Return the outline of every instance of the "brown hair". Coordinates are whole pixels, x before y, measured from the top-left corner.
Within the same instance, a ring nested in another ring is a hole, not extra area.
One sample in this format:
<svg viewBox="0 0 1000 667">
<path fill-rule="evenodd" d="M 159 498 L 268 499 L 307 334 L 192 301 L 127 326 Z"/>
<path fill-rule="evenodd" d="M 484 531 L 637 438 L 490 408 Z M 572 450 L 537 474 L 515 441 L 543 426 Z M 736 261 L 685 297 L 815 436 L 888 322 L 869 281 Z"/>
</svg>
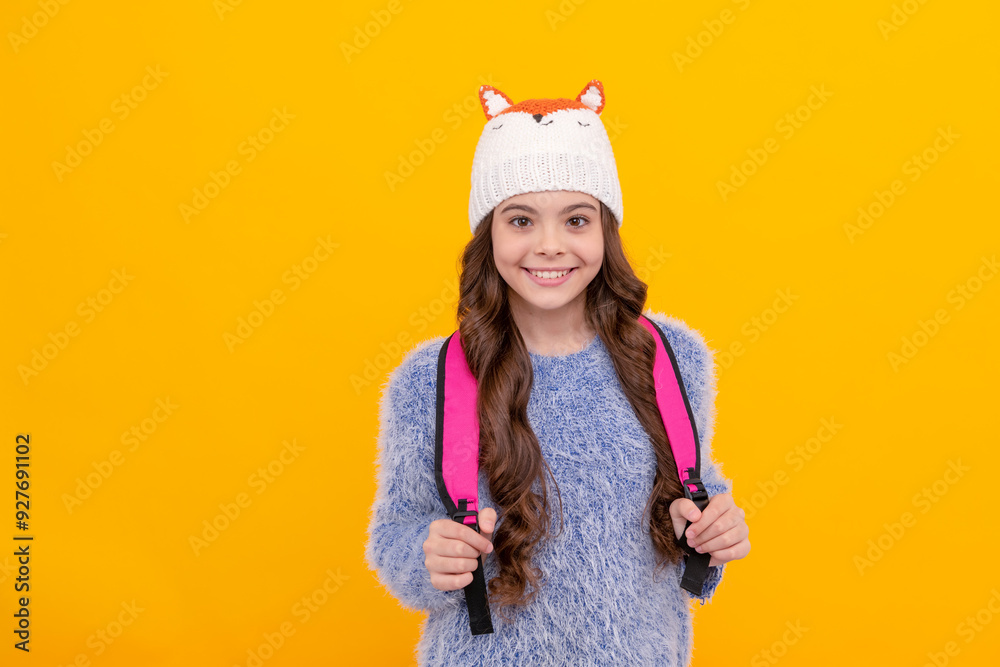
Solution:
<svg viewBox="0 0 1000 667">
<path fill-rule="evenodd" d="M 509 309 L 508 287 L 493 262 L 492 212 L 478 225 L 461 258 L 460 294 L 457 315 L 466 358 L 478 384 L 478 413 L 480 428 L 480 468 L 485 472 L 498 515 L 492 542 L 500 573 L 488 582 L 491 603 L 501 607 L 525 605 L 535 597 L 542 572 L 529 564 L 536 545 L 548 536 L 549 512 L 548 489 L 542 469 L 552 476 L 526 414 L 534 372 L 530 356 Z M 650 535 L 658 554 L 657 573 L 669 562 L 678 563 L 682 555 L 669 515 L 669 504 L 684 494 L 655 398 L 652 373 L 656 346 L 651 334 L 637 321 L 645 306 L 647 287 L 635 274 L 625 254 L 614 215 L 602 202 L 600 215 L 604 241 L 604 254 L 601 269 L 586 289 L 585 319 L 598 335 L 608 351 L 623 390 L 653 446 L 658 464 L 652 490 L 643 514 L 643 529 L 650 515 Z M 501 609 L 500 614 L 508 622 L 511 618 Z M 560 526 L 563 518 L 560 496 Z M 533 489 L 537 481 L 540 493 Z"/>
</svg>

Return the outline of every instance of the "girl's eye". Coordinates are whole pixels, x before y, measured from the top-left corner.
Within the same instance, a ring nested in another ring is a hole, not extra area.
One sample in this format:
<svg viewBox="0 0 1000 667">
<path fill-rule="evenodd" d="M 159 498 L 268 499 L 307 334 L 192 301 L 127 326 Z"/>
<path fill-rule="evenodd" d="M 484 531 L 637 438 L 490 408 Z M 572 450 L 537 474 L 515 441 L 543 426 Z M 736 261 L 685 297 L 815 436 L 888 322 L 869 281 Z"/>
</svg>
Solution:
<svg viewBox="0 0 1000 667">
<path fill-rule="evenodd" d="M 574 220 L 579 221 L 578 224 L 570 224 L 571 227 L 576 228 L 580 228 L 589 224 L 589 220 L 583 216 L 574 216 L 569 219 L 569 223 Z M 522 216 L 518 216 L 511 219 L 510 222 L 517 228 L 522 228 L 527 225 L 518 224 L 518 221 L 524 220 L 530 223 L 530 220 L 526 217 Z"/>
</svg>

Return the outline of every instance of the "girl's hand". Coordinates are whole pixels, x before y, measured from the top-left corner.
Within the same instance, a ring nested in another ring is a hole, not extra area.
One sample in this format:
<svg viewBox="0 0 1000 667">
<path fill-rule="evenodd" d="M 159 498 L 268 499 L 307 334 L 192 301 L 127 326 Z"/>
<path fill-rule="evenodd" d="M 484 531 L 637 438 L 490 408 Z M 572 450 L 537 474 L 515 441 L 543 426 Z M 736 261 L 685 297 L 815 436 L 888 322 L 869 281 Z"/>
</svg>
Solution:
<svg viewBox="0 0 1000 667">
<path fill-rule="evenodd" d="M 428 537 L 422 546 L 426 555 L 425 564 L 429 572 L 432 585 L 437 589 L 447 591 L 463 588 L 473 581 L 473 572 L 477 569 L 480 555 L 494 551 L 491 539 L 496 520 L 496 511 L 492 508 L 479 509 L 478 520 L 480 532 L 476 532 L 473 528 L 450 519 L 441 519 L 431 522 Z"/>
<path fill-rule="evenodd" d="M 709 566 L 717 566 L 733 560 L 744 558 L 750 550 L 749 533 L 744 510 L 735 504 L 730 493 L 712 495 L 704 511 L 700 511 L 693 501 L 685 497 L 677 498 L 670 504 L 669 511 L 678 541 L 684 531 L 687 520 L 691 520 L 692 524 L 687 529 L 687 542 L 698 551 L 711 553 Z"/>
</svg>

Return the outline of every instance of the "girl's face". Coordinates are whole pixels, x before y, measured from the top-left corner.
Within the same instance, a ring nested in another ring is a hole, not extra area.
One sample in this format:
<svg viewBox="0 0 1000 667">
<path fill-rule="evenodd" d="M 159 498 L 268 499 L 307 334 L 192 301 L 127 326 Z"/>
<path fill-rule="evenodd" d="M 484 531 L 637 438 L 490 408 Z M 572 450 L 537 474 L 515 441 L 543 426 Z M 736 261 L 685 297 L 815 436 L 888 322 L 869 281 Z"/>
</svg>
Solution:
<svg viewBox="0 0 1000 667">
<path fill-rule="evenodd" d="M 597 274 L 602 264 L 604 247 L 599 201 L 590 195 L 573 191 L 547 191 L 516 195 L 496 206 L 493 213 L 492 238 L 495 265 L 508 286 L 512 306 L 537 315 L 544 311 L 555 311 L 583 306 L 586 287 Z"/>
</svg>

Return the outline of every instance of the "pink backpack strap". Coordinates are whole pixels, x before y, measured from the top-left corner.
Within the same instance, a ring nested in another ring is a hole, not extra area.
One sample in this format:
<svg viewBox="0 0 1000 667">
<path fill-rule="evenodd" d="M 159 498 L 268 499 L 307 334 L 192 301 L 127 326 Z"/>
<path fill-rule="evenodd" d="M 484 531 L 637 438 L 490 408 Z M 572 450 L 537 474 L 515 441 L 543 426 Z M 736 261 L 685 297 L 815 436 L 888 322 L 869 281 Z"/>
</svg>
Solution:
<svg viewBox="0 0 1000 667">
<path fill-rule="evenodd" d="M 479 430 L 477 400 L 477 382 L 468 365 L 461 340 L 460 331 L 456 330 L 442 345 L 438 360 L 436 416 L 435 474 L 439 494 L 451 520 L 470 526 L 479 533 L 478 516 Z M 464 588 L 466 601 L 470 617 L 470 628 L 473 635 L 493 633 L 482 560 L 480 555 L 478 565 L 473 574 L 473 581 Z"/>
<path fill-rule="evenodd" d="M 700 478 L 700 449 L 696 424 L 676 357 L 664 332 L 653 321 L 641 315 L 639 320 L 652 334 L 657 347 L 653 370 L 656 399 L 663 422 L 685 496 L 693 501 L 700 510 L 704 510 L 710 498 Z M 679 541 L 687 556 L 681 587 L 696 595 L 701 595 L 704 582 L 707 577 L 711 554 L 699 553 L 687 544 L 686 531 L 691 524 L 689 519 Z"/>
</svg>

